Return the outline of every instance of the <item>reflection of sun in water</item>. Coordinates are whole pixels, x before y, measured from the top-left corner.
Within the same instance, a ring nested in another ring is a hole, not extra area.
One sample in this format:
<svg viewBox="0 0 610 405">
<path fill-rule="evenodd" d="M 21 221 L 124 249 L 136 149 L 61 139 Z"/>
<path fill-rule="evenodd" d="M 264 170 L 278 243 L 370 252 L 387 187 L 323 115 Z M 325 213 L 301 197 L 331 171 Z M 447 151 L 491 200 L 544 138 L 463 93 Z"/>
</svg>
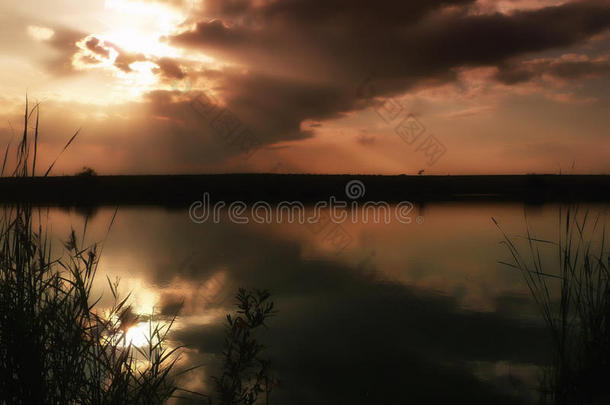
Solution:
<svg viewBox="0 0 610 405">
<path fill-rule="evenodd" d="M 139 322 L 127 328 L 125 332 L 117 336 L 115 341 L 122 347 L 133 346 L 131 347 L 143 348 L 148 347 L 151 343 L 153 347 L 158 344 L 168 330 L 170 324 L 166 322 L 153 320 L 152 322 L 147 321 Z M 165 341 L 163 345 L 168 344 Z"/>
<path fill-rule="evenodd" d="M 140 277 L 129 277 L 121 279 L 120 285 L 116 287 L 117 293 L 115 304 L 106 308 L 105 318 L 113 324 L 110 330 L 110 340 L 121 347 L 131 346 L 140 348 L 148 346 L 150 338 L 155 346 L 168 330 L 171 323 L 158 312 L 159 292 L 153 287 Z M 128 293 L 128 299 L 121 308 L 115 305 Z M 133 266 L 137 267 L 136 263 L 128 262 Z"/>
<path fill-rule="evenodd" d="M 130 345 L 137 347 L 143 347 L 148 345 L 150 340 L 149 331 L 149 327 L 148 323 L 143 322 L 133 326 L 126 331 L 125 338 L 125 345 Z"/>
</svg>

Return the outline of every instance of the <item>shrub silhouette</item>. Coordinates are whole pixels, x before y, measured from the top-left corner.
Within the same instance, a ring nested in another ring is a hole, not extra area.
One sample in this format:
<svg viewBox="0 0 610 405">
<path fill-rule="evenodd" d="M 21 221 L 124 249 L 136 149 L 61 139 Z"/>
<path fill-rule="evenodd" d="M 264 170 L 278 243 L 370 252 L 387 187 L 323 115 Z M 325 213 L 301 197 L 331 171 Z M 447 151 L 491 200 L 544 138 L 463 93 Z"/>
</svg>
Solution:
<svg viewBox="0 0 610 405">
<path fill-rule="evenodd" d="M 269 360 L 260 357 L 264 347 L 256 338 L 256 330 L 266 326 L 265 321 L 274 314 L 274 303 L 269 300 L 271 294 L 267 291 L 256 290 L 250 291 L 240 288 L 236 296 L 238 312 L 235 316 L 227 315 L 222 373 L 219 377 L 214 377 L 217 394 L 222 405 L 251 405 L 257 402 L 261 394 L 265 394 L 266 404 L 270 402 L 270 393 L 277 382 L 271 373 Z"/>
</svg>

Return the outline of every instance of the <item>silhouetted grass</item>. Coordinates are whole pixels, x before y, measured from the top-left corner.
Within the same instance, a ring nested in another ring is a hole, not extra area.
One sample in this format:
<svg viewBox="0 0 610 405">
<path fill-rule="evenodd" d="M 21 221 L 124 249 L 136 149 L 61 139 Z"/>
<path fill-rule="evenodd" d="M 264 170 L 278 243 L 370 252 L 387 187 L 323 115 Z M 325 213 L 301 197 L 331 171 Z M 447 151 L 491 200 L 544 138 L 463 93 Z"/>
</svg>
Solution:
<svg viewBox="0 0 610 405">
<path fill-rule="evenodd" d="M 174 379 L 192 368 L 178 372 L 174 370 L 181 347 L 168 347 L 168 335 L 176 318 L 161 319 L 153 314 L 145 316 L 135 314 L 128 302 L 130 297 L 119 297 L 118 282 L 107 282 L 114 301 L 110 308 L 100 309 L 91 294 L 98 267 L 101 250 L 98 245 L 84 246 L 84 236 L 79 240 L 73 230 L 65 243 L 63 256 L 55 257 L 40 208 L 33 208 L 29 202 L 18 202 L 1 208 L 0 221 L 0 404 L 82 404 L 86 405 L 161 404 L 172 398 L 197 396 L 209 404 L 213 402 L 207 396 L 178 388 Z M 270 375 L 269 362 L 259 357 L 264 347 L 256 340 L 255 333 L 273 313 L 273 304 L 267 291 L 247 291 L 241 288 L 236 296 L 238 309 L 235 316 L 228 315 L 223 367 L 220 376 L 214 379 L 219 403 L 225 405 L 244 404 L 253 405 L 264 392 L 266 404 L 275 381 Z M 20 179 L 35 176 L 38 135 L 38 104 L 30 109 L 26 100 L 24 131 L 16 151 L 15 166 L 9 176 Z M 127 336 L 128 329 L 148 320 L 145 346 L 136 346 Z M 1 175 L 5 173 L 11 145 L 5 151 Z M 59 155 L 74 141 L 78 131 L 70 139 Z M 85 177 L 92 177 L 94 172 L 85 170 Z M 57 158 L 43 176 L 48 176 Z M 29 128 L 33 118 L 36 124 Z"/>
<path fill-rule="evenodd" d="M 99 261 L 100 250 L 97 245 L 84 246 L 73 230 L 65 244 L 64 255 L 53 257 L 51 244 L 40 209 L 34 209 L 27 201 L 3 207 L 0 219 L 0 404 L 161 404 L 179 391 L 174 382 L 174 367 L 178 358 L 177 348 L 167 347 L 167 335 L 174 321 L 156 322 L 154 314 L 148 317 L 149 328 L 146 345 L 137 348 L 126 337 L 127 330 L 139 320 L 128 304 L 128 297 L 120 298 L 115 284 L 109 283 L 115 303 L 107 310 L 98 310 L 91 293 Z M 38 134 L 38 105 L 28 110 L 27 99 L 23 135 L 17 148 L 12 176 L 21 178 L 35 175 Z M 2 168 L 4 175 L 10 150 L 7 146 Z M 75 133 L 64 149 L 75 139 Z M 44 175 L 50 174 L 51 166 Z"/>
<path fill-rule="evenodd" d="M 525 248 L 504 233 L 504 243 L 511 255 L 512 262 L 504 264 L 519 270 L 523 276 L 551 334 L 553 359 L 542 383 L 542 403 L 569 405 L 610 403 L 610 386 L 607 381 L 610 374 L 610 260 L 605 244 L 605 227 L 599 224 L 599 216 L 592 220 L 589 214 L 579 215 L 576 209 L 568 209 L 564 213 L 560 212 L 561 233 L 557 241 L 537 240 L 528 229 Z M 556 249 L 558 268 L 551 268 L 543 259 L 541 245 L 551 246 Z"/>
</svg>

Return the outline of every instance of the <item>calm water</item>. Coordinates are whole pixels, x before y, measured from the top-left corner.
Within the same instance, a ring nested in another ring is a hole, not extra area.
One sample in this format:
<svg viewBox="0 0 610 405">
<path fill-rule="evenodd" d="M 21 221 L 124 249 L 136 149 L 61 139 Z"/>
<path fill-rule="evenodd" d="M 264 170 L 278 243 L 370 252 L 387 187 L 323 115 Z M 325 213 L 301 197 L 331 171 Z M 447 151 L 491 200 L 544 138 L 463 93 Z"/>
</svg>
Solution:
<svg viewBox="0 0 610 405">
<path fill-rule="evenodd" d="M 281 384 L 272 397 L 272 403 L 289 404 L 399 403 L 434 404 L 444 400 L 462 400 L 471 403 L 518 403 L 535 399 L 540 366 L 548 360 L 547 335 L 520 274 L 496 262 L 507 258 L 507 252 L 499 243 L 503 237 L 490 219 L 493 215 L 509 234 L 523 235 L 525 230 L 524 209 L 537 237 L 555 239 L 558 234 L 558 206 L 528 208 L 515 204 L 437 204 L 416 211 L 422 223 L 342 224 L 348 243 L 337 244 L 326 229 L 321 230 L 295 223 L 270 224 L 192 223 L 186 211 L 169 211 L 159 208 L 121 208 L 109 234 L 105 234 L 113 209 L 100 209 L 87 224 L 87 241 L 105 241 L 96 294 L 104 294 L 100 306 L 109 303 L 105 277 L 120 278 L 123 295 L 131 291 L 135 310 L 140 313 L 171 313 L 184 302 L 173 340 L 189 345 L 182 364 L 203 364 L 182 385 L 206 393 L 222 351 L 224 314 L 232 311 L 232 297 L 238 287 L 270 289 L 279 312 L 271 321 L 264 339 Z M 85 218 L 74 212 L 52 210 L 49 219 L 53 234 L 67 237 L 70 226 L 82 231 Z M 605 212 L 607 206 L 587 207 L 596 212 Z M 548 250 L 550 261 L 555 251 Z"/>
</svg>

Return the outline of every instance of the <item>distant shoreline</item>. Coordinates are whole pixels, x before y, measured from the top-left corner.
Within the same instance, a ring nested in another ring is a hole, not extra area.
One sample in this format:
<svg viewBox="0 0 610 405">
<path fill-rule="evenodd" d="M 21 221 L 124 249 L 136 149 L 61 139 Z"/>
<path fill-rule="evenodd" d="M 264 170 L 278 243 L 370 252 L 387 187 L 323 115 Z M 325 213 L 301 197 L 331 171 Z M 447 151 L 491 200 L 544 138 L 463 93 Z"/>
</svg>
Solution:
<svg viewBox="0 0 610 405">
<path fill-rule="evenodd" d="M 404 201 L 416 203 L 461 201 L 483 202 L 488 201 L 521 202 L 535 204 L 563 202 L 610 202 L 610 175 L 460 175 L 456 176 L 356 175 L 257 174 L 211 174 L 207 175 L 129 175 L 107 176 L 68 176 L 16 178 L 0 178 L 0 203 L 29 202 L 35 205 L 86 206 L 143 205 L 177 207 L 187 206 L 200 199 L 205 191 L 210 194 L 212 201 L 242 201 L 249 203 L 260 201 L 274 202 L 285 201 L 299 201 L 305 204 L 312 204 L 335 195 L 338 200 L 346 200 L 345 187 L 349 181 L 358 180 L 364 184 L 366 191 L 359 201 L 385 201 L 389 203 Z"/>
</svg>

